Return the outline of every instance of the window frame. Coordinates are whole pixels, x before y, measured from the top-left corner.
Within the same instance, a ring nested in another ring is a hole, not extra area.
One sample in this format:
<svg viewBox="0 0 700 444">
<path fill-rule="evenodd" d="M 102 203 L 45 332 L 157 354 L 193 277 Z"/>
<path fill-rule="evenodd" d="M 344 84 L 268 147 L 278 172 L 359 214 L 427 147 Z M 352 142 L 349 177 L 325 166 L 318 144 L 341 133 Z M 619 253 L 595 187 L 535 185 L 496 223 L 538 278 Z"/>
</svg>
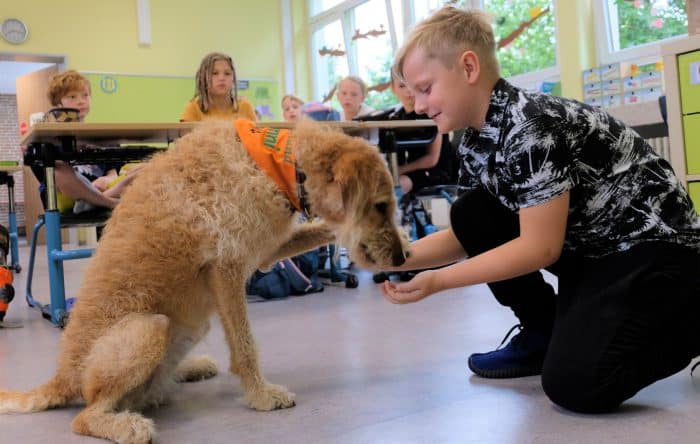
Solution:
<svg viewBox="0 0 700 444">
<path fill-rule="evenodd" d="M 613 49 L 613 39 L 619 40 L 619 26 L 612 27 L 612 22 L 617 22 L 617 17 L 612 17 L 608 5 L 608 0 L 593 0 L 592 4 L 593 10 L 593 25 L 595 38 L 596 52 L 599 65 L 606 65 L 619 62 L 637 61 L 641 63 L 645 63 L 651 61 L 661 58 L 661 46 L 671 41 L 687 38 L 688 34 L 671 37 L 653 42 L 629 48 L 617 50 Z M 617 38 L 614 34 L 618 34 Z"/>
</svg>

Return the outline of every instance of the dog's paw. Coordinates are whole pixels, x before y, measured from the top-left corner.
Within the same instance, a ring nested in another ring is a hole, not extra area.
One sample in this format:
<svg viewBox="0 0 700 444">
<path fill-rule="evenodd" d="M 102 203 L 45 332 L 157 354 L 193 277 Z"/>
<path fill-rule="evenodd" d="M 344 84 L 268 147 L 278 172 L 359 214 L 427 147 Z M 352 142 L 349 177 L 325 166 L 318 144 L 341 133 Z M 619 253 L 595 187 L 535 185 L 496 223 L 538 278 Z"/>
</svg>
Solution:
<svg viewBox="0 0 700 444">
<path fill-rule="evenodd" d="M 212 378 L 218 374 L 218 370 L 216 362 L 208 356 L 201 356 L 197 357 L 188 357 L 179 364 L 175 373 L 175 380 L 178 382 L 192 382 Z"/>
<path fill-rule="evenodd" d="M 268 411 L 277 409 L 293 407 L 295 404 L 295 394 L 290 392 L 283 386 L 272 384 L 266 384 L 262 390 L 257 390 L 249 392 L 246 397 L 247 404 L 252 408 L 259 411 Z"/>
<path fill-rule="evenodd" d="M 127 426 L 121 429 L 120 434 L 116 437 L 115 442 L 122 444 L 147 444 L 152 443 L 155 436 L 155 428 L 153 420 L 144 417 L 140 415 L 124 413 L 117 414 L 119 415 L 129 415 L 128 421 L 124 421 L 124 425 Z"/>
<path fill-rule="evenodd" d="M 271 271 L 276 262 L 277 261 L 272 261 L 274 262 L 265 262 L 261 264 L 258 268 L 259 271 L 265 273 L 267 273 Z"/>
</svg>

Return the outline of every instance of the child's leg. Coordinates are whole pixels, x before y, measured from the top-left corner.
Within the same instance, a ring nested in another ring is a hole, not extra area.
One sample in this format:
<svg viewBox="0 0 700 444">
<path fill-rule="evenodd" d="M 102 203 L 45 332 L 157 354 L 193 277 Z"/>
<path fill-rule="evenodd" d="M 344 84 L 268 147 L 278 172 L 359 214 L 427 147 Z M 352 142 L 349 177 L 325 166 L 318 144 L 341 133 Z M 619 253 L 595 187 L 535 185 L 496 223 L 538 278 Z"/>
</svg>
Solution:
<svg viewBox="0 0 700 444">
<path fill-rule="evenodd" d="M 481 188 L 461 195 L 452 205 L 450 215 L 452 229 L 468 255 L 474 256 L 501 245 L 519 236 L 519 225 L 518 216 L 500 203 L 494 196 Z M 555 304 L 555 295 L 553 289 L 543 278 L 539 271 L 516 278 L 488 284 L 499 303 L 512 309 L 523 327 L 535 329 L 549 336 L 553 324 Z"/>
<path fill-rule="evenodd" d="M 601 259 L 585 259 L 567 264 L 560 275 L 556 322 L 543 369 L 543 387 L 552 401 L 570 410 L 590 413 L 610 411 L 648 385 L 682 370 L 700 351 L 700 338 L 695 327 L 700 306 L 700 255 L 691 249 L 667 243 L 656 242 L 637 246 L 625 252 L 612 254 Z"/>
</svg>

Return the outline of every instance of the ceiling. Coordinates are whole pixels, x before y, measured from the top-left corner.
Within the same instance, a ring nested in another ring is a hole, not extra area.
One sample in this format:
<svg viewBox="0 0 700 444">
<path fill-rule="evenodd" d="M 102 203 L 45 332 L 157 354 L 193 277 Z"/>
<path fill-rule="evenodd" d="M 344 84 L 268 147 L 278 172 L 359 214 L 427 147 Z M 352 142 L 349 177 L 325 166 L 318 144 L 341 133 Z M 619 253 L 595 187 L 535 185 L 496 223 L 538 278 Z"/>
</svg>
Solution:
<svg viewBox="0 0 700 444">
<path fill-rule="evenodd" d="M 16 77 L 53 65 L 52 63 L 25 62 L 5 61 L 0 61 L 0 94 L 15 94 L 16 90 L 15 81 Z"/>
</svg>

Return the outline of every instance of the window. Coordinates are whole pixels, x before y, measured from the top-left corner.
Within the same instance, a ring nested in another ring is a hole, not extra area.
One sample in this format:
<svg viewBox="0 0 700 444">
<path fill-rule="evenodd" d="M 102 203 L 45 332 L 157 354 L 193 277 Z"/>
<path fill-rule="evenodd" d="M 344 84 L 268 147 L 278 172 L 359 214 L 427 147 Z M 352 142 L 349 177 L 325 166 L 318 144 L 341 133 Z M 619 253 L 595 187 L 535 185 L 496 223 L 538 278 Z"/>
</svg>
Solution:
<svg viewBox="0 0 700 444">
<path fill-rule="evenodd" d="M 338 107 L 337 101 L 331 94 L 337 81 L 348 74 L 358 75 L 367 83 L 371 90 L 366 100 L 367 104 L 380 110 L 398 102 L 388 87 L 393 55 L 413 25 L 447 3 L 452 3 L 459 7 L 485 8 L 495 16 L 494 30 L 497 40 L 507 39 L 509 43 L 498 51 L 503 76 L 522 87 L 531 87 L 539 81 L 550 80 L 558 75 L 554 12 L 555 0 L 311 0 L 309 21 L 312 37 L 313 83 L 313 100 L 330 100 L 332 106 Z"/>
<path fill-rule="evenodd" d="M 335 20 L 313 32 L 312 43 L 311 47 L 313 54 L 314 68 L 315 100 L 322 101 L 332 90 L 338 81 L 349 74 L 343 31 L 340 20 Z"/>
<path fill-rule="evenodd" d="M 597 41 L 599 57 L 602 63 L 658 56 L 658 43 L 671 38 L 687 35 L 687 17 L 684 0 L 596 0 L 594 3 L 596 28 L 605 30 L 599 37 Z"/>
<path fill-rule="evenodd" d="M 550 0 L 461 0 L 455 3 L 461 7 L 480 7 L 492 14 L 494 19 L 494 32 L 496 39 L 501 45 L 497 51 L 502 76 L 517 85 L 528 88 L 532 87 L 539 82 L 556 78 L 559 73 L 557 58 L 556 29 L 554 10 L 555 2 Z"/>
</svg>

